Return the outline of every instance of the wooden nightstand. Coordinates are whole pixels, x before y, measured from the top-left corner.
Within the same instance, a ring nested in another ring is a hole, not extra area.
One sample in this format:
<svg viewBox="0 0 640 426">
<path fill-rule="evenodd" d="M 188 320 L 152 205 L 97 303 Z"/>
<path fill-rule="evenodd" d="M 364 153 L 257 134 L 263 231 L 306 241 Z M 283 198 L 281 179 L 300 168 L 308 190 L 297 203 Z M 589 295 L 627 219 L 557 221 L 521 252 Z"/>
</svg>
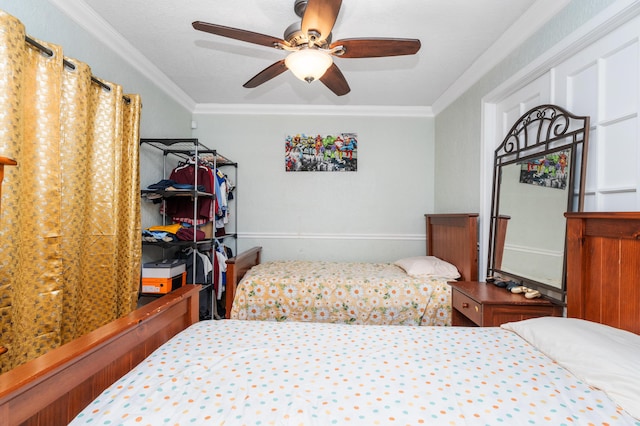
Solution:
<svg viewBox="0 0 640 426">
<path fill-rule="evenodd" d="M 563 316 L 563 307 L 543 298 L 527 299 L 521 294 L 513 294 L 505 289 L 494 285 L 481 282 L 468 281 L 466 282 L 450 282 L 452 289 L 452 326 L 498 326 L 504 323 L 545 316 Z"/>
</svg>

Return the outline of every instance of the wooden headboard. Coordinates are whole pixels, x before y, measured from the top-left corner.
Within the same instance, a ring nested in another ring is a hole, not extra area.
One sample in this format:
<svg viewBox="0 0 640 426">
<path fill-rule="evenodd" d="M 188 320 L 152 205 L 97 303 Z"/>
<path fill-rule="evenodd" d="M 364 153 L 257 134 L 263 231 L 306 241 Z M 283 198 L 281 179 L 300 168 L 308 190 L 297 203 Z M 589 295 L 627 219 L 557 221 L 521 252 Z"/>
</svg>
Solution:
<svg viewBox="0 0 640 426">
<path fill-rule="evenodd" d="M 640 212 L 616 212 L 610 213 L 591 212 L 587 213 L 566 213 L 567 221 L 567 316 L 584 319 L 613 326 L 640 334 Z"/>
<path fill-rule="evenodd" d="M 478 281 L 478 214 L 460 213 L 462 214 L 426 214 L 427 255 L 435 256 L 456 266 L 460 272 L 462 281 Z"/>
</svg>

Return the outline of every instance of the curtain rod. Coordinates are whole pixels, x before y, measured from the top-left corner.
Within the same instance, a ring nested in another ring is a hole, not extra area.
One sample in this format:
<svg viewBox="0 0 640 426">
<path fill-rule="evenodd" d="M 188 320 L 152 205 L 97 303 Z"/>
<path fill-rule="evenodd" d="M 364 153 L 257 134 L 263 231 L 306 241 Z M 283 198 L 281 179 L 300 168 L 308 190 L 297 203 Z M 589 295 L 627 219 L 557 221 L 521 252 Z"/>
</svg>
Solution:
<svg viewBox="0 0 640 426">
<path fill-rule="evenodd" d="M 28 36 L 25 36 L 25 41 L 45 54 L 50 57 L 54 55 L 52 50 L 44 46 Z M 92 74 L 91 81 L 106 90 L 111 92 L 111 87 L 96 78 Z M 76 67 L 75 64 L 63 58 L 63 65 L 75 71 Z M 123 99 L 128 103 L 132 102 L 127 96 L 123 96 Z"/>
</svg>

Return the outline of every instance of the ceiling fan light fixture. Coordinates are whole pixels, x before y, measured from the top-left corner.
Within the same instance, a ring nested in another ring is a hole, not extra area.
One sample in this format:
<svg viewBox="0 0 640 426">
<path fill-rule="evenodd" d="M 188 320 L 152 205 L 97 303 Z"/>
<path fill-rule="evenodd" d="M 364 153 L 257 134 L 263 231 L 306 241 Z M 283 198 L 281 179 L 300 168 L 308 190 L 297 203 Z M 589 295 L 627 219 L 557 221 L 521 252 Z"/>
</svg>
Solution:
<svg viewBox="0 0 640 426">
<path fill-rule="evenodd" d="M 306 48 L 291 52 L 285 59 L 285 64 L 290 71 L 298 78 L 309 83 L 322 77 L 333 62 L 332 56 L 318 49 Z"/>
</svg>

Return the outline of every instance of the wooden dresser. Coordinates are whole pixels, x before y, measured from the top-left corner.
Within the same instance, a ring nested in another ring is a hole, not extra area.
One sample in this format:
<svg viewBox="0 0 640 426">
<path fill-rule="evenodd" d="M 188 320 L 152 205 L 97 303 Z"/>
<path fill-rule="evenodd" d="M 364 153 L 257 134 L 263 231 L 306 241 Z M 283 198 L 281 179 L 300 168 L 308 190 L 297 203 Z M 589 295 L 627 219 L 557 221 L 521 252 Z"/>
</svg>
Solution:
<svg viewBox="0 0 640 426">
<path fill-rule="evenodd" d="M 563 316 L 563 307 L 544 298 L 528 299 L 521 294 L 515 294 L 491 284 L 474 281 L 466 281 L 464 282 L 451 282 L 452 292 L 452 326 L 498 326 L 504 323 L 545 316 Z"/>
</svg>

